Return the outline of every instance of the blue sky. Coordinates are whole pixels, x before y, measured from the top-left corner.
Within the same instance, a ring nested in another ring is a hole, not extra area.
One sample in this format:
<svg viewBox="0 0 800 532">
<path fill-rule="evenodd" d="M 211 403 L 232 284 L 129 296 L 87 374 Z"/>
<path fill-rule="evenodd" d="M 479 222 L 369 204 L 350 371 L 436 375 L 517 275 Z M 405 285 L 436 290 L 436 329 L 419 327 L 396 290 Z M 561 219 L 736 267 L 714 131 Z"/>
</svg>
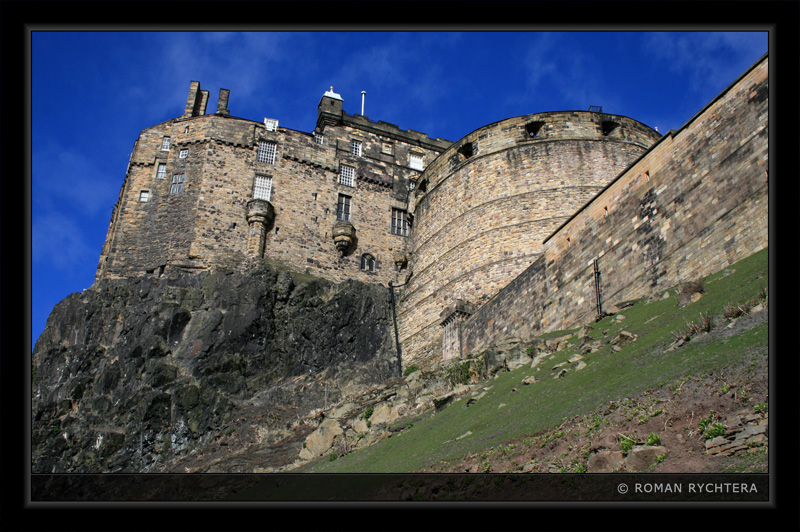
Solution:
<svg viewBox="0 0 800 532">
<path fill-rule="evenodd" d="M 614 32 L 385 32 L 206 32 L 34 32 L 32 36 L 32 302 L 31 347 L 39 336 L 54 305 L 70 294 L 91 287 L 112 210 L 122 185 L 129 155 L 141 130 L 183 114 L 190 81 L 197 80 L 209 94 L 208 112 L 215 112 L 220 87 L 231 90 L 228 108 L 233 116 L 260 121 L 265 117 L 278 118 L 281 126 L 301 131 L 314 130 L 318 100 L 331 85 L 342 97 L 348 114 L 361 113 L 361 91 L 366 91 L 365 116 L 453 141 L 484 125 L 514 116 L 557 110 L 585 110 L 592 105 L 602 106 L 604 111 L 634 118 L 662 132 L 681 126 L 769 50 L 767 32 L 676 32 L 672 33 Z"/>
</svg>

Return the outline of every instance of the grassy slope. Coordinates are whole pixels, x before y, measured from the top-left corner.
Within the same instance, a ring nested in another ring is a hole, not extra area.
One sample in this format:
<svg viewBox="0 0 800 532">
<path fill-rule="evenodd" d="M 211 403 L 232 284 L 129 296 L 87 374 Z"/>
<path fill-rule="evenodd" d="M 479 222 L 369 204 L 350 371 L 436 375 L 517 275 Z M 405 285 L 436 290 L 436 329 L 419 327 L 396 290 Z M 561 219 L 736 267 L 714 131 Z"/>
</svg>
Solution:
<svg viewBox="0 0 800 532">
<path fill-rule="evenodd" d="M 449 460 L 517 438 L 555 427 L 567 418 L 589 412 L 610 401 L 624 398 L 687 376 L 702 375 L 748 359 L 752 346 L 766 346 L 768 341 L 768 322 L 728 339 L 707 343 L 692 341 L 671 352 L 663 351 L 673 342 L 673 332 L 687 329 L 687 322 L 699 321 L 700 313 L 710 313 L 716 316 L 718 326 L 722 325 L 720 316 L 726 304 L 746 302 L 768 287 L 768 250 L 765 249 L 730 267 L 733 273 L 720 272 L 705 278 L 705 295 L 698 301 L 680 309 L 676 303 L 676 289 L 667 290 L 670 297 L 649 302 L 642 300 L 621 312 L 626 318 L 618 323 L 613 315 L 591 325 L 593 339 L 614 338 L 622 329 L 637 334 L 638 340 L 614 354 L 608 344 L 599 351 L 583 356 L 587 366 L 580 371 L 570 371 L 564 379 L 550 379 L 550 368 L 578 352 L 577 348 L 561 350 L 534 368 L 526 367 L 504 373 L 484 384 L 489 389 L 484 397 L 467 408 L 465 400 L 457 402 L 434 415 L 425 414 L 412 421 L 413 426 L 380 443 L 331 461 L 327 457 L 296 471 L 301 472 L 407 472 L 418 471 L 433 463 Z M 519 384 L 527 375 L 536 375 L 538 382 L 530 387 Z"/>
</svg>

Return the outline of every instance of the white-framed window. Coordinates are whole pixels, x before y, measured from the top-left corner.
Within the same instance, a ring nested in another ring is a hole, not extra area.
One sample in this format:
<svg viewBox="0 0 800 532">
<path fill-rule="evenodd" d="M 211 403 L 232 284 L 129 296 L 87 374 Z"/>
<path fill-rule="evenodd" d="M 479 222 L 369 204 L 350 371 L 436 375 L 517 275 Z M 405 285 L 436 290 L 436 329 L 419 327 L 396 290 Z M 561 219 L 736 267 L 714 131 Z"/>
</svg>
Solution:
<svg viewBox="0 0 800 532">
<path fill-rule="evenodd" d="M 376 262 L 375 258 L 369 254 L 364 254 L 361 256 L 360 269 L 363 271 L 371 273 L 375 273 Z"/>
<path fill-rule="evenodd" d="M 355 168 L 351 166 L 341 165 L 340 172 L 339 183 L 346 186 L 353 187 L 355 178 Z"/>
<path fill-rule="evenodd" d="M 403 236 L 408 236 L 407 212 L 401 209 L 393 208 L 392 211 L 392 223 L 391 230 L 392 234 Z"/>
<path fill-rule="evenodd" d="M 274 142 L 263 141 L 259 141 L 258 145 L 257 160 L 259 162 L 271 164 L 275 164 L 276 158 L 276 154 L 277 144 Z"/>
<path fill-rule="evenodd" d="M 164 163 L 158 163 L 157 168 L 156 177 L 157 179 L 161 179 L 165 178 L 166 172 L 166 164 Z"/>
<path fill-rule="evenodd" d="M 164 136 L 162 140 L 161 150 L 164 151 L 169 151 L 170 149 L 170 137 L 168 136 Z"/>
<path fill-rule="evenodd" d="M 314 137 L 315 143 L 322 145 L 324 144 L 324 137 L 322 134 L 314 133 Z"/>
<path fill-rule="evenodd" d="M 188 157 L 188 149 L 181 149 L 179 153 L 179 157 L 180 159 L 184 159 Z"/>
<path fill-rule="evenodd" d="M 170 194 L 177 194 L 183 191 L 185 174 L 176 174 L 172 176 L 172 180 L 170 190 Z"/>
<path fill-rule="evenodd" d="M 257 175 L 254 180 L 253 197 L 255 199 L 262 199 L 267 201 L 271 201 L 272 183 L 272 177 Z"/>
<path fill-rule="evenodd" d="M 419 170 L 423 170 L 423 156 L 417 154 L 411 153 L 409 156 L 409 165 L 412 169 Z"/>
<path fill-rule="evenodd" d="M 139 196 L 139 201 L 142 202 L 148 202 L 150 197 L 150 191 L 148 190 L 141 190 Z"/>
<path fill-rule="evenodd" d="M 264 121 L 265 129 L 269 131 L 273 131 L 277 130 L 279 122 L 277 119 L 275 119 L 265 118 Z"/>
<path fill-rule="evenodd" d="M 337 220 L 348 221 L 350 220 L 351 198 L 352 197 L 341 194 L 339 194 L 337 206 Z"/>
<path fill-rule="evenodd" d="M 351 153 L 356 156 L 361 157 L 362 155 L 362 142 L 357 140 L 352 140 L 351 143 Z"/>
</svg>

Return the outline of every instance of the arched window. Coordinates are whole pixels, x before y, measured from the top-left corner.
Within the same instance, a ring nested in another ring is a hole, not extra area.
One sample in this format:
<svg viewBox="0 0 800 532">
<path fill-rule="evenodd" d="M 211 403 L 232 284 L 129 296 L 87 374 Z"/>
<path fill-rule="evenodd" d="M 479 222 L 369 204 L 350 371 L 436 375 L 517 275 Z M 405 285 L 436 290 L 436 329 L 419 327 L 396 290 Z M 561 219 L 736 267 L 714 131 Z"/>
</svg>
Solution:
<svg viewBox="0 0 800 532">
<path fill-rule="evenodd" d="M 365 272 L 374 273 L 376 264 L 375 258 L 369 254 L 363 254 L 361 257 L 361 264 L 360 269 Z"/>
</svg>

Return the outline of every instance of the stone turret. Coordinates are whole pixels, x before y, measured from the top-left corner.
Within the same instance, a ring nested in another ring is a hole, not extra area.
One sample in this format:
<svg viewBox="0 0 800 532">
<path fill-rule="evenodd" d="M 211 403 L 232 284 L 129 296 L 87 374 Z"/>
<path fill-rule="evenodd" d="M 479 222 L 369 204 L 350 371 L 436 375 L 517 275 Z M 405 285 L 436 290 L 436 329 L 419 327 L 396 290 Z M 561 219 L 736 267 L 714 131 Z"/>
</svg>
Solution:
<svg viewBox="0 0 800 532">
<path fill-rule="evenodd" d="M 318 116 L 316 128 L 317 132 L 323 130 L 326 125 L 336 125 L 342 122 L 343 104 L 343 100 L 341 96 L 333 91 L 332 85 L 329 91 L 325 92 L 318 106 Z"/>
<path fill-rule="evenodd" d="M 249 255 L 259 257 L 263 255 L 266 236 L 267 231 L 270 229 L 275 216 L 274 208 L 270 202 L 262 199 L 250 199 L 246 205 L 246 218 L 249 228 L 247 250 Z"/>
</svg>

